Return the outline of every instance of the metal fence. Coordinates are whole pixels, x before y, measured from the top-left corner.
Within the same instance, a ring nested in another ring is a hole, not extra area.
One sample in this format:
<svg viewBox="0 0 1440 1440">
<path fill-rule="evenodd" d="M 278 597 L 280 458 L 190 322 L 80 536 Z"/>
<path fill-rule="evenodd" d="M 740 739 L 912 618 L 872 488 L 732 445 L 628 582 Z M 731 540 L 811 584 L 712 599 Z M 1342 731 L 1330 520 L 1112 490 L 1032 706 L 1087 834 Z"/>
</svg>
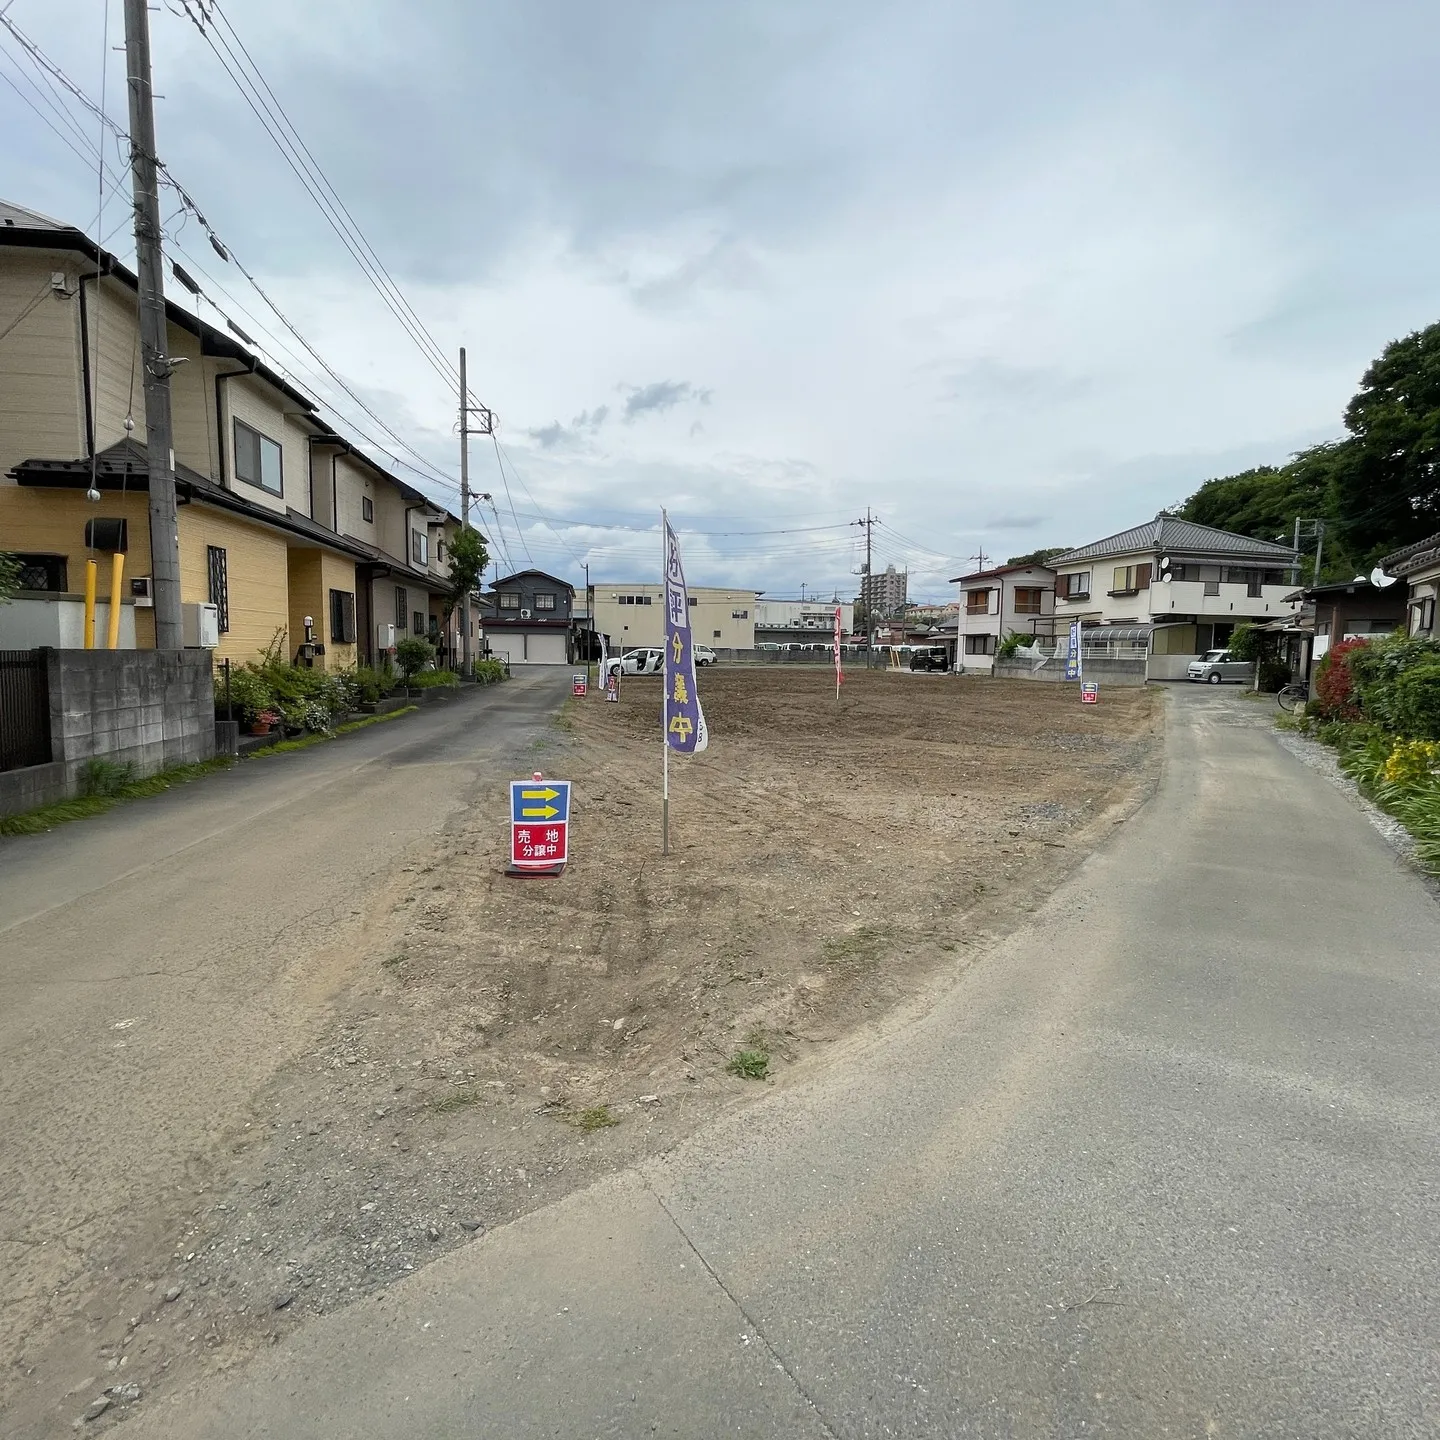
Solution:
<svg viewBox="0 0 1440 1440">
<path fill-rule="evenodd" d="M 52 758 L 47 657 L 41 650 L 0 651 L 0 772 L 50 763 Z"/>
</svg>

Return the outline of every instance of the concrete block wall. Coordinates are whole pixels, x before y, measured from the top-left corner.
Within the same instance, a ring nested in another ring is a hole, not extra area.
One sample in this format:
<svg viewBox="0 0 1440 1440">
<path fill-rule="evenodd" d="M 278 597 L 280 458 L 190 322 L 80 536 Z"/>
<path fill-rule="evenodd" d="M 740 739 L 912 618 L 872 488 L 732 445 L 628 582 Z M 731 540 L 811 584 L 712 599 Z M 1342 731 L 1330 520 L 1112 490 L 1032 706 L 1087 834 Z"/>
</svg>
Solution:
<svg viewBox="0 0 1440 1440">
<path fill-rule="evenodd" d="M 83 763 L 94 758 L 132 764 L 138 777 L 153 774 L 167 767 L 209 759 L 216 753 L 211 655 L 204 649 L 175 651 L 113 651 L 57 650 L 48 652 L 53 760 L 65 766 L 69 783 L 76 786 Z"/>
<path fill-rule="evenodd" d="M 1083 666 L 1083 678 L 1102 685 L 1141 686 L 1146 683 L 1146 662 L 1144 658 L 1126 659 L 1122 658 L 1104 659 L 1084 659 Z M 1064 662 L 1062 658 L 1049 660 L 1040 670 L 1034 670 L 1032 661 L 997 661 L 992 672 L 998 678 L 1016 679 L 1055 683 L 1064 683 Z"/>
</svg>

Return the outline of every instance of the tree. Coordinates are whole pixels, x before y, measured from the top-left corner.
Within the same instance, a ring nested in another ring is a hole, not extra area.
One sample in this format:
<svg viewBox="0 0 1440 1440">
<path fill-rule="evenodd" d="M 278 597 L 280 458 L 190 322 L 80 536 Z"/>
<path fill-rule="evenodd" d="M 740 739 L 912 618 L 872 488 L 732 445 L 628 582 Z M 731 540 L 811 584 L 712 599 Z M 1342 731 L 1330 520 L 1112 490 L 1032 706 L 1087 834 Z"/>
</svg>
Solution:
<svg viewBox="0 0 1440 1440">
<path fill-rule="evenodd" d="M 1034 565 L 1045 566 L 1058 555 L 1065 553 L 1075 547 L 1067 546 L 1057 546 L 1040 548 L 1026 554 L 1011 557 L 1006 561 L 1007 565 Z"/>
<path fill-rule="evenodd" d="M 399 641 L 396 647 L 396 659 L 401 669 L 403 678 L 407 681 L 415 674 L 433 661 L 436 653 L 435 648 L 426 640 L 415 637 L 408 637 Z"/>
<path fill-rule="evenodd" d="M 0 551 L 0 604 L 6 603 L 13 599 L 19 588 L 20 563 L 15 556 Z"/>
<path fill-rule="evenodd" d="M 466 525 L 454 534 L 450 540 L 448 589 L 445 604 L 445 615 L 447 620 L 467 594 L 478 590 L 482 574 L 490 560 L 482 534 L 472 526 Z"/>
<path fill-rule="evenodd" d="M 1353 550 L 1375 556 L 1420 540 L 1440 529 L 1440 322 L 1391 343 L 1363 375 L 1360 389 L 1346 409 L 1344 421 L 1353 438 L 1346 462 L 1334 470 L 1333 489 L 1337 521 Z"/>
</svg>

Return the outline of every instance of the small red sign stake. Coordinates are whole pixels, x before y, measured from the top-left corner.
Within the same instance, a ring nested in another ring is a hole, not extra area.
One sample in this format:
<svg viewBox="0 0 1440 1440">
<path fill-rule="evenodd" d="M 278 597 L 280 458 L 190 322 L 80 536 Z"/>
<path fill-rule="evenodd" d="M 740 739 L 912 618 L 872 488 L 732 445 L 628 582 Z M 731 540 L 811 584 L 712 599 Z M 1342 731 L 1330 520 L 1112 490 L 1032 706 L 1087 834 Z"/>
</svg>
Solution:
<svg viewBox="0 0 1440 1440">
<path fill-rule="evenodd" d="M 568 860 L 568 828 L 571 782 L 546 780 L 537 773 L 531 781 L 512 781 L 510 785 L 512 818 L 511 860 L 506 873 L 515 876 L 557 876 L 562 873 Z"/>
<path fill-rule="evenodd" d="M 1081 699 L 1083 704 L 1098 704 L 1098 682 L 1081 682 Z"/>
<path fill-rule="evenodd" d="M 581 672 L 575 672 L 572 676 L 572 694 L 576 697 L 584 697 L 587 692 L 587 676 Z"/>
</svg>

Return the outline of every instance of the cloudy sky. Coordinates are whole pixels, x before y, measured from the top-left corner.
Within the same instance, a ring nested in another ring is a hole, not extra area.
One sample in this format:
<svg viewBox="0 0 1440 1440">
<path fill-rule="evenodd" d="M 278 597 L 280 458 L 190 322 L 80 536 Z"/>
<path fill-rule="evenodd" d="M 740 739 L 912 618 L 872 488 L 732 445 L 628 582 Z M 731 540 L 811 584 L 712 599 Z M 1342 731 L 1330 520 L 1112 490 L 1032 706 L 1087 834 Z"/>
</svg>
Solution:
<svg viewBox="0 0 1440 1440">
<path fill-rule="evenodd" d="M 224 13 L 356 222 L 446 353 L 468 345 L 472 389 L 499 414 L 505 473 L 488 441 L 475 441 L 473 470 L 509 559 L 604 581 L 648 578 L 658 569 L 657 507 L 667 503 L 684 530 L 692 582 L 748 584 L 775 593 L 854 592 L 859 514 L 877 512 L 876 561 L 912 569 L 912 596 L 942 598 L 972 557 L 1089 540 L 1149 517 L 1202 482 L 1331 436 L 1365 365 L 1389 339 L 1440 318 L 1440 188 L 1435 185 L 1440 12 L 1420 0 L 1211 0 L 1195 3 L 745 0 L 703 6 L 653 0 L 222 0 Z M 161 156 L 272 299 L 376 413 L 451 476 L 458 474 L 453 399 L 336 238 L 181 5 L 170 0 L 152 13 Z M 0 195 L 94 230 L 97 175 L 0 82 Z M 330 383 L 170 197 L 176 258 L 199 272 L 208 294 L 318 394 Z M 94 97 L 100 96 L 105 0 L 11 0 L 7 14 Z M 108 107 L 124 123 L 123 56 L 108 53 Z M 124 199 L 109 199 L 99 223 L 126 250 Z M 34 74 L 0 30 L 0 78 Z M 111 44 L 120 41 L 120 0 L 109 0 Z M 338 410 L 376 429 L 343 395 Z"/>
</svg>

